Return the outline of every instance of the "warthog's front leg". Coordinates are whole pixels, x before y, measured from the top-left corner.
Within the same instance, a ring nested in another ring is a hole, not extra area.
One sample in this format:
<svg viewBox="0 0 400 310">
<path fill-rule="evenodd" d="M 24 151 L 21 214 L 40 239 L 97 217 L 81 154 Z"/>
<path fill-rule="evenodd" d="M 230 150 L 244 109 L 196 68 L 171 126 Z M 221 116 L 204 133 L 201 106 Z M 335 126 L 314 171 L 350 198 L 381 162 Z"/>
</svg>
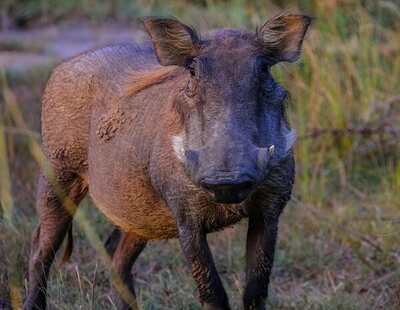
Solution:
<svg viewBox="0 0 400 310">
<path fill-rule="evenodd" d="M 265 309 L 265 303 L 268 293 L 269 280 L 273 263 L 278 229 L 278 217 L 272 219 L 260 212 L 253 212 L 249 217 L 248 231 L 246 249 L 246 284 L 243 299 L 245 309 Z"/>
<path fill-rule="evenodd" d="M 200 294 L 200 301 L 205 309 L 230 309 L 227 295 L 224 289 L 220 278 L 217 271 L 207 242 L 206 235 L 199 226 L 187 223 L 179 225 L 179 237 L 182 248 L 187 261 L 191 269 L 193 277 L 195 281 Z"/>
</svg>

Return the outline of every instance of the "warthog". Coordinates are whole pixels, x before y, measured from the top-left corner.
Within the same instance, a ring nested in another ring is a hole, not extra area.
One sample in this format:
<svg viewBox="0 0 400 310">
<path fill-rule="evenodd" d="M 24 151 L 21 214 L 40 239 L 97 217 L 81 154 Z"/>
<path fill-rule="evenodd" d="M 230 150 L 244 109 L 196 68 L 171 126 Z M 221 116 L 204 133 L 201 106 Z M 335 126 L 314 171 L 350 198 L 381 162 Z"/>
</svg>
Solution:
<svg viewBox="0 0 400 310">
<path fill-rule="evenodd" d="M 29 290 L 24 308 L 46 308 L 46 279 L 55 254 L 71 227 L 75 208 L 88 191 L 96 205 L 118 228 L 111 236 L 108 248 L 112 261 L 112 269 L 124 285 L 114 285 L 115 303 L 122 309 L 137 307 L 130 269 L 149 239 L 178 238 L 198 289 L 200 301 L 208 309 L 229 309 L 228 298 L 216 269 L 206 238 L 208 233 L 220 230 L 248 216 L 248 231 L 246 249 L 246 281 L 243 299 L 245 309 L 260 309 L 265 307 L 277 236 L 279 216 L 290 197 L 294 179 L 294 161 L 292 152 L 295 136 L 286 119 L 284 102 L 288 92 L 271 77 L 270 67 L 282 61 L 292 62 L 298 59 L 304 37 L 311 21 L 306 15 L 282 14 L 268 21 L 256 32 L 231 29 L 221 29 L 201 36 L 191 28 L 172 18 L 146 18 L 143 23 L 152 40 L 142 45 L 117 45 L 87 52 L 60 65 L 54 70 L 43 95 L 42 118 L 42 138 L 48 169 L 43 169 L 39 178 L 37 205 L 39 223 L 33 234 L 29 271 Z"/>
</svg>

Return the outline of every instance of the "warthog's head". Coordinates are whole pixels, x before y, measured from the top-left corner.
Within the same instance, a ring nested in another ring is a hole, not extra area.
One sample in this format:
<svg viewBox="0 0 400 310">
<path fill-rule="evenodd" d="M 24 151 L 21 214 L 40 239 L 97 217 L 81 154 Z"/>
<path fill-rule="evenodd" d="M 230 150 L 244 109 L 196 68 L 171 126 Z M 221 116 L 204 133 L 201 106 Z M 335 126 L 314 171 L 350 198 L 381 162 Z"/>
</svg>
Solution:
<svg viewBox="0 0 400 310">
<path fill-rule="evenodd" d="M 151 18 L 144 21 L 145 26 L 151 37 L 159 62 L 163 65 L 177 65 L 187 69 L 187 84 L 178 97 L 175 105 L 181 116 L 183 125 L 182 134 L 173 138 L 173 144 L 178 156 L 185 165 L 188 173 L 192 180 L 203 188 L 217 203 L 238 203 L 243 201 L 266 177 L 271 167 L 276 165 L 290 153 L 295 141 L 295 134 L 290 129 L 285 116 L 284 101 L 287 95 L 286 90 L 274 80 L 270 72 L 271 67 L 281 61 L 293 62 L 299 58 L 302 42 L 312 19 L 306 16 L 286 14 L 275 17 L 264 24 L 258 32 L 229 29 L 218 30 L 202 38 L 192 29 L 173 19 Z"/>
</svg>

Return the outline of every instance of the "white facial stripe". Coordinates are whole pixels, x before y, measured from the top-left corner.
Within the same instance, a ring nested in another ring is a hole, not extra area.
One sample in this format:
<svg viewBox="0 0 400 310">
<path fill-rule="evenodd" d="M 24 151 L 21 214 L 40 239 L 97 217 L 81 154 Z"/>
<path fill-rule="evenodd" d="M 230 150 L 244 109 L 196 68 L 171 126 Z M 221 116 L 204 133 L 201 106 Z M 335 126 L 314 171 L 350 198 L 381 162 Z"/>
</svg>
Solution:
<svg viewBox="0 0 400 310">
<path fill-rule="evenodd" d="M 183 145 L 183 139 L 182 135 L 177 135 L 172 137 L 172 144 L 175 154 L 177 157 L 181 162 L 185 162 L 184 150 Z"/>
</svg>

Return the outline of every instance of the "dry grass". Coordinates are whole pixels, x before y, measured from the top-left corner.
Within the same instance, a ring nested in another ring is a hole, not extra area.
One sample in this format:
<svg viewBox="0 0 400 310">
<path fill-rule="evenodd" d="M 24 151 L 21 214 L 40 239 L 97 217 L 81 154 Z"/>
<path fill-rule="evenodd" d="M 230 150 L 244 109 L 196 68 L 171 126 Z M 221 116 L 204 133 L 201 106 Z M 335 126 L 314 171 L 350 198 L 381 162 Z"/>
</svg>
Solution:
<svg viewBox="0 0 400 310">
<path fill-rule="evenodd" d="M 282 217 L 276 259 L 272 277 L 269 305 L 275 309 L 400 309 L 400 146 L 400 78 L 400 6 L 384 0 L 373 7 L 361 7 L 358 3 L 323 1 L 317 6 L 310 1 L 303 1 L 317 18 L 305 46 L 304 54 L 299 64 L 276 67 L 273 74 L 290 90 L 293 101 L 289 109 L 289 116 L 300 137 L 296 149 L 298 168 L 294 196 Z M 0 308 L 11 300 L 17 310 L 25 293 L 29 238 L 37 220 L 34 208 L 36 177 L 41 157 L 39 134 L 40 95 L 50 71 L 51 66 L 20 74 L 1 71 L 0 124 L 0 251 L 2 258 L 0 265 Z M 101 259 L 101 240 L 105 240 L 113 227 L 87 199 L 78 210 L 74 234 L 76 247 L 70 262 L 61 268 L 55 264 L 49 281 L 50 309 L 109 309 L 113 306 L 108 296 L 109 282 L 107 267 Z M 177 239 L 163 242 L 151 242 L 134 267 L 140 303 L 144 309 L 198 309 L 195 286 L 186 266 Z M 182 7 L 188 3 L 178 0 L 172 13 L 156 1 L 151 2 L 153 7 L 143 6 L 141 13 L 169 13 L 190 21 L 194 15 L 199 27 L 224 25 L 255 28 L 269 12 L 259 0 L 250 5 L 238 0 L 225 5 L 218 1 L 207 1 L 208 7 L 192 7 L 183 13 Z M 241 294 L 244 281 L 244 246 L 246 226 L 244 222 L 229 230 L 210 236 L 211 247 L 234 309 L 241 309 Z"/>
</svg>

